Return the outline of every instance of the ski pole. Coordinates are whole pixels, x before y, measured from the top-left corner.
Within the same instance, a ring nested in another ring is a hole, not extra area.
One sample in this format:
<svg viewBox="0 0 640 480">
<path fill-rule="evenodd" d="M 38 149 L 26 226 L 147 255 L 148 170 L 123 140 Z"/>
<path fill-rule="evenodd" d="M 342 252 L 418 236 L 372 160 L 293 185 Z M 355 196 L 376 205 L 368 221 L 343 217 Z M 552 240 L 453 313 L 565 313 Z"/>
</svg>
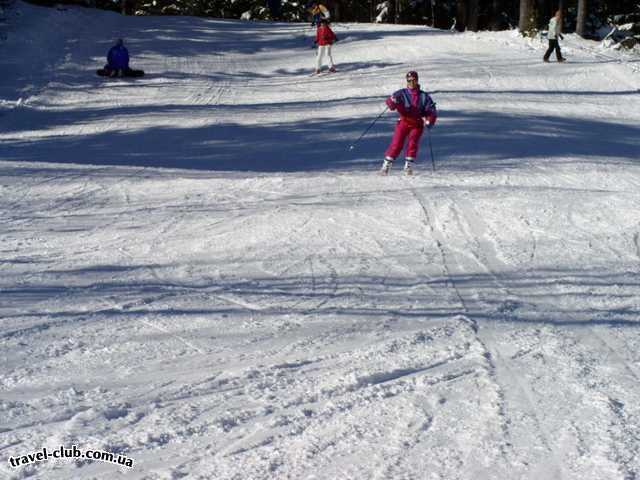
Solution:
<svg viewBox="0 0 640 480">
<path fill-rule="evenodd" d="M 354 143 L 349 146 L 349 150 L 353 150 L 358 142 L 360 141 L 373 126 L 382 116 L 387 111 L 389 107 L 387 105 L 386 107 L 366 129 Z"/>
<path fill-rule="evenodd" d="M 435 160 L 433 152 L 431 137 L 431 130 L 432 129 L 428 128 L 428 138 L 430 151 L 432 164 L 432 170 L 434 173 L 436 169 L 435 166 Z"/>
</svg>

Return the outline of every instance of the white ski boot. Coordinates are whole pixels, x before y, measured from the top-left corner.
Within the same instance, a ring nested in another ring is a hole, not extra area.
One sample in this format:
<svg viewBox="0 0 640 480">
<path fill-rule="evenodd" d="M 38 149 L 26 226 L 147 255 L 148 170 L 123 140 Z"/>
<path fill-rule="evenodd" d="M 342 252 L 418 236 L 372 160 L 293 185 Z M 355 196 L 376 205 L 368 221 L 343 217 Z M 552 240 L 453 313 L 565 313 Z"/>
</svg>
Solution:
<svg viewBox="0 0 640 480">
<path fill-rule="evenodd" d="M 393 159 L 388 157 L 386 157 L 383 162 L 383 164 L 379 172 L 380 175 L 384 176 L 388 175 L 388 174 L 393 163 Z"/>
<path fill-rule="evenodd" d="M 413 164 L 414 160 L 412 159 L 406 159 L 404 169 L 404 174 L 408 176 L 414 175 L 413 174 Z"/>
</svg>

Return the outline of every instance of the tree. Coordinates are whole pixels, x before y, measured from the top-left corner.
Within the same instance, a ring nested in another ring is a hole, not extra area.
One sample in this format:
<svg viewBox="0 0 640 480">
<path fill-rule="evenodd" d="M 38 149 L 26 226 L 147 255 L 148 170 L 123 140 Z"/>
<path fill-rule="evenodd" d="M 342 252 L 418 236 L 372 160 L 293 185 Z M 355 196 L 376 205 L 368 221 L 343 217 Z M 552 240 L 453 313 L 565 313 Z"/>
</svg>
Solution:
<svg viewBox="0 0 640 480">
<path fill-rule="evenodd" d="M 476 33 L 479 29 L 479 0 L 468 0 L 467 7 L 467 29 Z"/>
<path fill-rule="evenodd" d="M 584 37 L 586 33 L 586 29 L 587 9 L 588 9 L 587 4 L 587 0 L 578 0 L 578 6 L 576 22 L 576 33 L 582 37 Z"/>
<path fill-rule="evenodd" d="M 490 30 L 494 31 L 498 31 L 502 29 L 503 19 L 502 21 L 503 9 L 503 0 L 491 0 L 490 14 L 489 25 Z"/>
<path fill-rule="evenodd" d="M 456 5 L 456 30 L 461 32 L 466 29 L 467 21 L 467 0 L 457 0 Z"/>
<path fill-rule="evenodd" d="M 535 0 L 520 0 L 520 11 L 518 27 L 520 32 L 523 36 L 534 36 L 537 26 L 537 12 Z"/>
<path fill-rule="evenodd" d="M 436 26 L 436 15 L 435 10 L 436 4 L 436 0 L 430 0 L 431 10 L 431 15 L 432 19 L 431 26 L 434 27 Z M 424 0 L 426 1 L 428 0 Z"/>
<path fill-rule="evenodd" d="M 456 30 L 461 31 L 469 30 L 472 31 L 478 31 L 479 27 L 479 0 L 456 0 Z"/>
</svg>

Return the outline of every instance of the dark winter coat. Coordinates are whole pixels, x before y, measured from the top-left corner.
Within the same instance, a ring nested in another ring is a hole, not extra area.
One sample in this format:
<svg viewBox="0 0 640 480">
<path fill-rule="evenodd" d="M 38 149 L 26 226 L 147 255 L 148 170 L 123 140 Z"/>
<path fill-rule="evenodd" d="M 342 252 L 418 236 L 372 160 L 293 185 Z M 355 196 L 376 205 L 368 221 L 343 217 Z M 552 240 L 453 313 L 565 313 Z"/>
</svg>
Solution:
<svg viewBox="0 0 640 480">
<path fill-rule="evenodd" d="M 116 45 L 111 48 L 108 53 L 107 58 L 108 63 L 107 67 L 114 70 L 123 69 L 129 69 L 129 54 L 127 49 L 124 45 Z"/>
</svg>

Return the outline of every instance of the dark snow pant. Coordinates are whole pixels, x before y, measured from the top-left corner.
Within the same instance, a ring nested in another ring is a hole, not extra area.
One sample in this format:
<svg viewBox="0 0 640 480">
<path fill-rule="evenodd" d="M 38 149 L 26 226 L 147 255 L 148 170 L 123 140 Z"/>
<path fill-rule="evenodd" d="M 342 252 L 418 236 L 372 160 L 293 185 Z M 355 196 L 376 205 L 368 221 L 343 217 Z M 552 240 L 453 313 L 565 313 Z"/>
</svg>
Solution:
<svg viewBox="0 0 640 480">
<path fill-rule="evenodd" d="M 562 56 L 559 44 L 557 39 L 549 39 L 549 46 L 544 56 L 544 60 L 547 62 L 552 52 L 555 50 L 557 60 L 560 61 L 562 60 Z"/>
<path fill-rule="evenodd" d="M 96 71 L 97 75 L 101 76 L 114 77 L 140 77 L 144 76 L 144 70 L 137 70 L 126 68 L 128 69 L 111 69 L 107 67 L 106 68 L 100 69 Z"/>
</svg>

